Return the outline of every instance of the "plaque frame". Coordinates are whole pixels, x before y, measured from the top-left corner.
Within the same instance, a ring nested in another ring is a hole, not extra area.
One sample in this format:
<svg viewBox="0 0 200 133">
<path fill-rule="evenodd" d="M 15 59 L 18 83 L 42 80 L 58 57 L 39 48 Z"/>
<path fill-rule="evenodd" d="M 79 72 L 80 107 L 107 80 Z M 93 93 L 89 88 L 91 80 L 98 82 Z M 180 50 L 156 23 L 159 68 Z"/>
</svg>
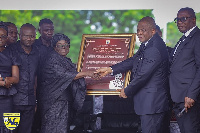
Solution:
<svg viewBox="0 0 200 133">
<path fill-rule="evenodd" d="M 130 42 L 128 51 L 128 55 L 127 58 L 131 57 L 135 54 L 134 53 L 136 38 L 136 33 L 125 33 L 123 34 L 84 34 L 82 35 L 82 39 L 80 48 L 78 60 L 77 67 L 77 71 L 80 72 L 81 72 L 83 59 L 84 55 L 84 50 L 86 43 L 86 39 L 89 38 L 100 38 L 104 39 L 109 38 L 130 38 Z M 86 95 L 118 95 L 121 93 L 116 89 L 87 89 Z M 124 87 L 125 87 L 129 84 L 130 80 L 131 72 L 129 71 L 125 73 Z"/>
</svg>

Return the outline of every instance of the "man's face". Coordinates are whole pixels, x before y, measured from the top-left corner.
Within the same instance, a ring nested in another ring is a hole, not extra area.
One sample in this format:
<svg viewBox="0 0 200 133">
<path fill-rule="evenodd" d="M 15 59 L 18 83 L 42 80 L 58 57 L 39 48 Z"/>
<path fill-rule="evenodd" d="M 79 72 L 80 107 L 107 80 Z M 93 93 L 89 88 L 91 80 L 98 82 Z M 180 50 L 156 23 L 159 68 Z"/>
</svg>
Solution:
<svg viewBox="0 0 200 133">
<path fill-rule="evenodd" d="M 1 28 L 0 29 L 0 47 L 5 46 L 8 38 L 7 35 L 7 31 L 5 29 Z"/>
<path fill-rule="evenodd" d="M 8 44 L 16 43 L 18 38 L 18 31 L 16 26 L 15 25 L 12 25 L 8 26 Z"/>
<path fill-rule="evenodd" d="M 65 40 L 61 40 L 56 43 L 55 51 L 59 53 L 60 55 L 65 56 L 69 53 L 69 44 L 67 44 Z"/>
<path fill-rule="evenodd" d="M 47 41 L 50 41 L 51 40 L 54 33 L 54 25 L 53 24 L 49 24 L 46 23 L 42 24 L 39 28 L 39 33 L 40 33 L 42 38 Z"/>
<path fill-rule="evenodd" d="M 196 25 L 196 19 L 195 18 L 191 18 L 191 17 L 187 11 L 180 11 L 179 13 L 178 11 L 177 18 L 178 22 L 177 20 L 177 26 L 180 32 L 184 33 L 191 29 L 192 28 Z M 181 19 L 183 20 L 185 21 L 181 21 Z"/>
<path fill-rule="evenodd" d="M 139 22 L 137 28 L 137 35 L 138 37 L 140 42 L 144 43 L 148 41 L 155 33 L 155 29 L 150 28 L 147 22 Z"/>
<path fill-rule="evenodd" d="M 36 33 L 35 29 L 31 27 L 23 27 L 22 29 L 21 27 L 20 36 L 20 41 L 21 45 L 25 46 L 26 47 L 31 47 L 31 46 L 34 42 L 35 41 Z"/>
</svg>

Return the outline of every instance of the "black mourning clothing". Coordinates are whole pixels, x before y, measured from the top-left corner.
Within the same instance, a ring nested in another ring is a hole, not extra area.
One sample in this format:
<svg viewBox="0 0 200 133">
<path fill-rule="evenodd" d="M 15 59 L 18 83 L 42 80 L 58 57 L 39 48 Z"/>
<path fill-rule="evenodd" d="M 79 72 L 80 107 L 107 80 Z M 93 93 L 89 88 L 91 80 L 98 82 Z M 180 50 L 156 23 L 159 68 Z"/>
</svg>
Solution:
<svg viewBox="0 0 200 133">
<path fill-rule="evenodd" d="M 1 77 L 12 77 L 12 66 L 14 65 L 18 66 L 20 65 L 20 61 L 12 50 L 8 48 L 7 48 L 1 52 L 0 53 L 0 71 Z M 13 95 L 17 92 L 14 86 L 13 86 L 9 89 L 8 89 L 4 87 L 0 86 L 0 95 L 4 95 L 8 96 L 9 95 Z"/>
<path fill-rule="evenodd" d="M 75 64 L 73 64 L 69 58 L 59 55 L 56 51 L 52 50 L 48 56 L 46 61 L 43 66 L 41 76 L 41 86 L 39 86 L 39 107 L 41 114 L 42 118 L 42 122 L 41 133 L 62 133 L 68 133 L 69 129 L 69 124 L 72 116 L 71 112 L 75 112 L 75 110 L 79 110 L 82 106 L 85 96 L 86 91 L 85 82 L 84 78 L 79 79 L 75 80 L 74 79 L 78 73 L 76 70 Z"/>
<path fill-rule="evenodd" d="M 9 88 L 10 89 L 0 86 L 0 119 L 0 133 L 3 130 L 7 130 L 4 128 L 1 127 L 4 126 L 5 126 L 2 117 L 3 119 L 3 113 L 8 113 L 12 112 L 12 96 L 17 93 L 17 91 L 14 85 Z M 15 54 L 8 48 L 7 48 L 1 52 L 0 53 L 0 71 L 1 77 L 12 77 L 12 66 L 17 65 L 15 66 L 19 66 L 20 64 L 20 62 Z"/>
<path fill-rule="evenodd" d="M 36 98 L 35 97 L 35 91 L 34 86 L 35 88 L 35 83 L 38 65 L 39 59 L 39 53 L 38 49 L 34 46 L 32 46 L 32 49 L 30 53 L 29 54 L 24 51 L 20 44 L 20 41 L 17 42 L 17 43 L 11 46 L 12 49 L 16 51 L 18 55 L 21 60 L 21 65 L 19 68 L 19 82 L 16 86 L 17 91 L 17 95 L 16 93 L 13 98 L 14 108 L 14 112 L 19 113 L 20 113 L 20 121 L 19 126 L 13 131 L 16 133 L 31 133 L 31 129 L 35 111 Z"/>
<path fill-rule="evenodd" d="M 14 97 L 14 105 L 35 105 L 36 101 L 35 98 L 34 89 L 36 74 L 38 66 L 39 57 L 39 53 L 36 47 L 33 46 L 31 52 L 28 54 L 23 50 L 20 44 L 20 42 L 16 42 L 18 43 L 13 46 L 13 50 L 14 48 L 18 54 L 20 59 L 22 60 L 21 65 L 19 68 L 19 82 L 16 87 L 18 92 Z"/>
</svg>

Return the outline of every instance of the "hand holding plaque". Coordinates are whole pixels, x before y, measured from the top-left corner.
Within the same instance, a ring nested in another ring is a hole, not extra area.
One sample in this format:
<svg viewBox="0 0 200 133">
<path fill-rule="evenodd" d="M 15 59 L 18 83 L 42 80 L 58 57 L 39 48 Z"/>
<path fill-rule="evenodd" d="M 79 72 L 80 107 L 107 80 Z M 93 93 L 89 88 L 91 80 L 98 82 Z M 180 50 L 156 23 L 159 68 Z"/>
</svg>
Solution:
<svg viewBox="0 0 200 133">
<path fill-rule="evenodd" d="M 116 90 L 121 92 L 120 93 L 119 97 L 122 98 L 120 97 L 124 98 L 128 98 L 127 97 L 124 91 L 124 88 L 120 90 Z"/>
</svg>

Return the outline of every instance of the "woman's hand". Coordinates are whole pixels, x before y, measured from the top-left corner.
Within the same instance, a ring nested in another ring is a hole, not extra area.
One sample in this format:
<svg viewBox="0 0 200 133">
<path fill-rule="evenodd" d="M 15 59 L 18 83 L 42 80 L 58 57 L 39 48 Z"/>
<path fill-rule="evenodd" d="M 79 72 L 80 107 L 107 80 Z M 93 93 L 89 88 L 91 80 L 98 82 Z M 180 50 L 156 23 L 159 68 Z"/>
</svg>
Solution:
<svg viewBox="0 0 200 133">
<path fill-rule="evenodd" d="M 94 72 L 96 71 L 87 71 L 86 73 L 88 74 L 86 75 L 96 80 L 99 80 L 101 78 L 99 74 L 97 73 Z"/>
<path fill-rule="evenodd" d="M 75 79 L 75 80 L 83 77 L 87 77 L 87 76 L 92 78 L 96 80 L 100 79 L 100 76 L 97 72 L 96 74 L 95 71 L 86 71 L 84 72 L 79 72 L 74 79 Z"/>
<path fill-rule="evenodd" d="M 95 73 L 99 75 L 101 77 L 103 77 L 111 73 L 112 73 L 112 71 L 111 67 L 103 67 L 105 68 L 101 68 L 95 71 Z"/>
<path fill-rule="evenodd" d="M 10 81 L 9 77 L 6 77 L 5 80 L 5 84 L 3 85 L 7 88 L 10 88 L 12 86 L 12 82 Z"/>
</svg>

